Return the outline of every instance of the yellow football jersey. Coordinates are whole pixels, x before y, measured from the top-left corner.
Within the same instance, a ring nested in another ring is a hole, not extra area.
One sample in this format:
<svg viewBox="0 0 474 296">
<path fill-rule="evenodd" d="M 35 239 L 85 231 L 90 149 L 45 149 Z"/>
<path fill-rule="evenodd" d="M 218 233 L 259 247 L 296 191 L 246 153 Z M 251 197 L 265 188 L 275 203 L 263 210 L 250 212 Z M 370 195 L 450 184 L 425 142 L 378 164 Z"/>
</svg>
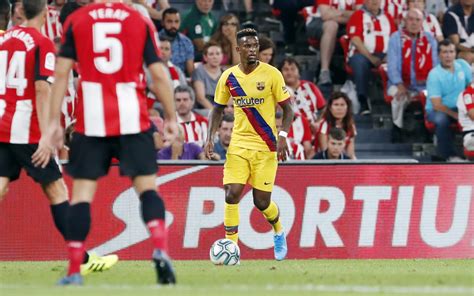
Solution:
<svg viewBox="0 0 474 296">
<path fill-rule="evenodd" d="M 263 62 L 259 62 L 259 64 L 255 70 L 248 74 L 243 73 L 237 65 L 226 70 L 221 76 L 218 82 L 215 93 L 215 103 L 221 105 L 227 105 L 229 99 L 233 99 L 235 121 L 230 145 L 258 151 L 276 151 L 276 145 L 277 141 L 275 121 L 276 104 L 285 101 L 291 97 L 285 85 L 283 77 L 279 70 Z"/>
</svg>

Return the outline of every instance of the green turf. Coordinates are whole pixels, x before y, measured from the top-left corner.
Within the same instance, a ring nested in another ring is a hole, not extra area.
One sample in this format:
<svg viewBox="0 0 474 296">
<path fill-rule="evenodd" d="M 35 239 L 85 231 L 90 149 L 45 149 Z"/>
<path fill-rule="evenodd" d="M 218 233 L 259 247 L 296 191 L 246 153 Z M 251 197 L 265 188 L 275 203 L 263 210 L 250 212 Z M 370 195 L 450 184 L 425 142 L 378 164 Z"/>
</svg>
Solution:
<svg viewBox="0 0 474 296">
<path fill-rule="evenodd" d="M 175 261 L 178 280 L 178 285 L 171 287 L 156 287 L 155 276 L 151 262 L 141 261 L 121 261 L 111 271 L 86 276 L 84 287 L 55 287 L 54 284 L 64 273 L 65 262 L 0 262 L 0 295 L 95 295 L 112 296 L 129 295 L 136 296 L 159 295 L 203 295 L 207 296 L 236 295 L 252 296 L 275 295 L 433 295 L 474 295 L 474 260 L 289 260 L 281 262 L 262 260 L 258 261 L 246 260 L 239 266 L 233 267 L 213 266 L 209 261 Z"/>
</svg>

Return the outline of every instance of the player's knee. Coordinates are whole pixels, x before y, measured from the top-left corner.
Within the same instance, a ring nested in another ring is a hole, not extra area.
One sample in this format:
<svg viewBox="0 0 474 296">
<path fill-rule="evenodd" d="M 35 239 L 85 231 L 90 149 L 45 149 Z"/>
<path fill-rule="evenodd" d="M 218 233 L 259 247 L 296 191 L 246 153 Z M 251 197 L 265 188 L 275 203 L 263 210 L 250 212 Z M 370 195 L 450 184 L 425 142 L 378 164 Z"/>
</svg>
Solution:
<svg viewBox="0 0 474 296">
<path fill-rule="evenodd" d="M 240 188 L 236 188 L 231 186 L 227 186 L 226 184 L 225 188 L 226 196 L 226 203 L 231 204 L 236 204 L 238 203 L 240 198 L 241 192 Z"/>
<path fill-rule="evenodd" d="M 261 211 L 265 210 L 266 209 L 270 206 L 270 200 L 258 198 L 255 198 L 253 199 L 255 207 Z"/>
<path fill-rule="evenodd" d="M 42 187 L 43 190 L 49 200 L 51 204 L 58 204 L 64 202 L 68 200 L 68 196 L 67 189 L 63 181 L 63 179 L 59 179 L 57 180 L 47 184 L 43 184 Z"/>
</svg>

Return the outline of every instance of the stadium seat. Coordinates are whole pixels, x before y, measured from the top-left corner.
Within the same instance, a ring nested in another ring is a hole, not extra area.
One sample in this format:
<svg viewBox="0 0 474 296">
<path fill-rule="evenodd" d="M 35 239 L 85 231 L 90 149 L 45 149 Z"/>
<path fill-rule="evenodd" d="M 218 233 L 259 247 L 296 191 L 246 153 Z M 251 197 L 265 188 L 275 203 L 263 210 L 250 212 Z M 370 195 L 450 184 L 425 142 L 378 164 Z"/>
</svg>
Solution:
<svg viewBox="0 0 474 296">
<path fill-rule="evenodd" d="M 344 56 L 344 61 L 345 59 L 344 66 L 345 70 L 348 75 L 352 76 L 353 72 L 352 68 L 349 66 L 348 62 L 348 58 L 349 50 L 350 40 L 348 35 L 344 35 L 339 38 L 339 42 L 343 50 Z"/>
</svg>

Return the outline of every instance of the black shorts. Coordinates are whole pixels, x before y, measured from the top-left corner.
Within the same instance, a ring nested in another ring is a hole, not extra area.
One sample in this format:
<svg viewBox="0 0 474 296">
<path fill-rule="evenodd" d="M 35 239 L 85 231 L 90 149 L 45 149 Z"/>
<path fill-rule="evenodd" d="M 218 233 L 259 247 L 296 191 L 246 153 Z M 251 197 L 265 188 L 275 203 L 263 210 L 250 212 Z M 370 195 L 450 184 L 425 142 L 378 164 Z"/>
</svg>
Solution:
<svg viewBox="0 0 474 296">
<path fill-rule="evenodd" d="M 9 178 L 11 182 L 18 179 L 22 168 L 24 168 L 28 175 L 33 178 L 34 181 L 42 185 L 47 185 L 63 177 L 62 176 L 59 166 L 55 159 L 51 159 L 45 168 L 35 167 L 32 162 L 31 158 L 38 146 L 37 144 L 20 144 L 0 143 L 0 176 Z"/>
<path fill-rule="evenodd" d="M 65 169 L 73 178 L 82 179 L 96 180 L 101 177 L 107 175 L 113 158 L 117 158 L 120 162 L 120 174 L 123 176 L 128 176 L 132 177 L 156 174 L 157 170 L 156 157 L 156 152 L 153 139 L 152 130 L 136 134 L 111 137 L 93 137 L 87 136 L 77 133 L 73 134 L 70 146 L 69 162 Z"/>
</svg>

